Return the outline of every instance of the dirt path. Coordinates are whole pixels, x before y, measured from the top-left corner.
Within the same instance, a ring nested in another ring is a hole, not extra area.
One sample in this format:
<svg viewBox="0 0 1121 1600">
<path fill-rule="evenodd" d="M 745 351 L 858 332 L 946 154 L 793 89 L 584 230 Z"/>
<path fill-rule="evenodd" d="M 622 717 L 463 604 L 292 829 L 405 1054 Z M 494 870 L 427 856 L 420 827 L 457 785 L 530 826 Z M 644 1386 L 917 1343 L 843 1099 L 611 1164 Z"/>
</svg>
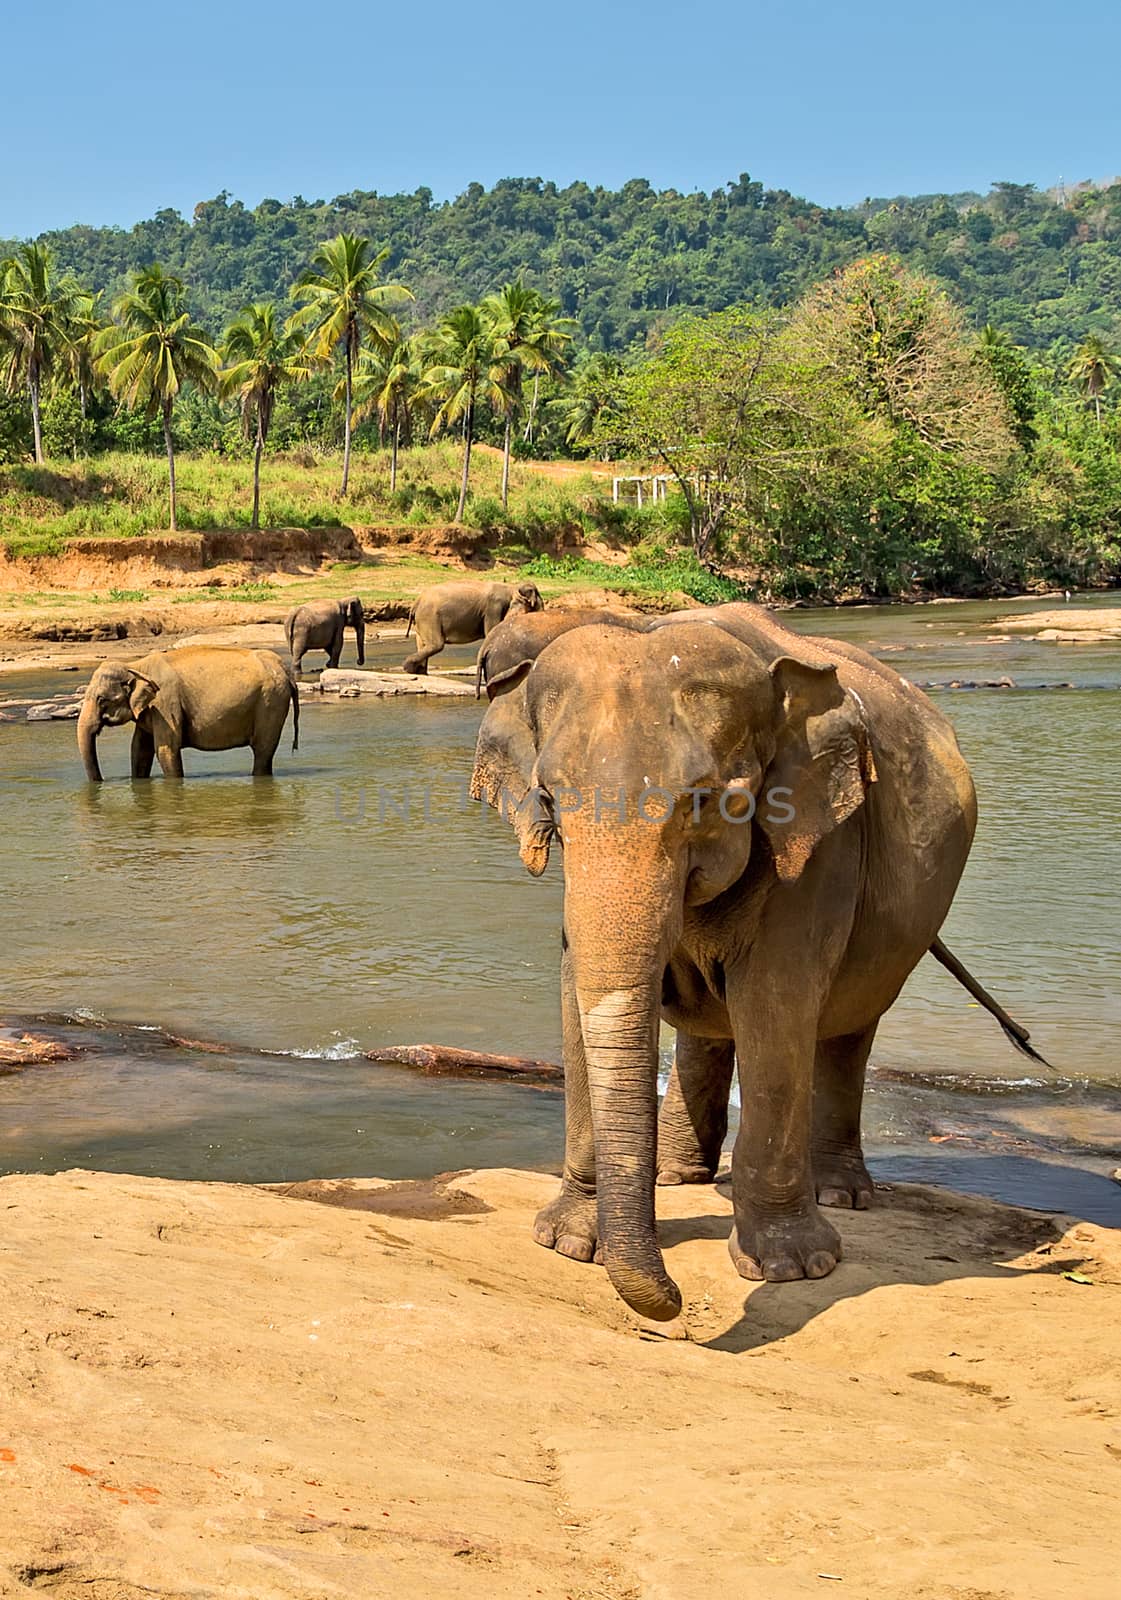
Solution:
<svg viewBox="0 0 1121 1600">
<path fill-rule="evenodd" d="M 1121 1250 L 1116 1235 L 931 1190 L 900 1188 L 874 1213 L 840 1215 L 847 1260 L 824 1282 L 750 1288 L 732 1274 L 725 1249 L 730 1203 L 711 1187 L 658 1192 L 669 1261 L 686 1294 L 689 1342 L 653 1335 L 626 1313 L 599 1272 L 534 1247 L 528 1221 L 556 1180 L 511 1172 L 470 1173 L 442 1187 L 305 1185 L 290 1193 L 76 1173 L 0 1180 L 0 1595 L 46 1590 L 57 1600 L 139 1600 L 142 1595 L 330 1598 L 543 1596 L 547 1600 L 683 1600 L 718 1594 L 786 1600 L 829 1592 L 870 1600 L 1106 1600 L 1116 1595 L 1121 1386 L 1116 1360 Z"/>
</svg>

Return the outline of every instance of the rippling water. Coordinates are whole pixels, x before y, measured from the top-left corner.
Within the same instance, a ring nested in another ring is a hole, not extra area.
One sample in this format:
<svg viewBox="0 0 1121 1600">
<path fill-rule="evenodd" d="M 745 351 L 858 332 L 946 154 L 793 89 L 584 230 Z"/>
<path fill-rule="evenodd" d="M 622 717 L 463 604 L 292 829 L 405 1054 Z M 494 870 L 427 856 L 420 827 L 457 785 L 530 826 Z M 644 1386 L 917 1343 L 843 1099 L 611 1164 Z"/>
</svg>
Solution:
<svg viewBox="0 0 1121 1600">
<path fill-rule="evenodd" d="M 330 1171 L 418 1171 L 488 1159 L 541 1163 L 556 1148 L 557 1099 L 509 1087 L 419 1084 L 383 1069 L 343 1063 L 359 1047 L 423 1040 L 546 1056 L 559 1053 L 557 985 L 561 877 L 555 864 L 541 882 L 525 876 L 505 824 L 463 798 L 481 709 L 475 702 L 305 702 L 299 754 L 281 744 L 275 781 L 250 781 L 244 752 L 188 754 L 185 785 L 128 782 L 128 730 L 107 730 L 100 743 L 107 783 L 94 789 L 83 782 L 71 722 L 0 725 L 0 813 L 6 874 L 0 925 L 7 1011 L 90 1013 L 291 1056 L 151 1059 L 124 1045 L 112 1064 L 58 1066 L 0 1081 L 0 1167 L 84 1163 L 216 1176 L 288 1176 Z M 948 944 L 1023 1023 L 1056 1069 L 1057 1090 L 1026 1090 L 1007 1127 L 1043 1145 L 1073 1117 L 1059 1144 L 1105 1158 L 1121 1136 L 1113 1086 L 1121 1085 L 1118 933 L 1121 646 L 985 643 L 1008 606 L 973 604 L 795 614 L 794 626 L 863 642 L 919 682 L 1003 677 L 1075 688 L 933 691 L 952 717 L 979 785 L 982 824 L 946 933 Z M 884 1070 L 1014 1082 L 1029 1066 L 944 972 L 924 961 L 880 1031 L 874 1060 Z M 918 1085 L 878 1089 L 869 1101 L 874 1142 L 914 1152 L 931 1137 L 923 1120 L 963 1100 Z M 85 677 L 42 674 L 0 679 L 0 697 L 77 690 Z M 380 1123 L 374 1148 L 344 1134 L 373 1103 Z M 372 647 L 373 665 L 399 657 L 397 644 Z M 1063 1080 L 1085 1080 L 1101 1088 L 1065 1090 Z"/>
</svg>

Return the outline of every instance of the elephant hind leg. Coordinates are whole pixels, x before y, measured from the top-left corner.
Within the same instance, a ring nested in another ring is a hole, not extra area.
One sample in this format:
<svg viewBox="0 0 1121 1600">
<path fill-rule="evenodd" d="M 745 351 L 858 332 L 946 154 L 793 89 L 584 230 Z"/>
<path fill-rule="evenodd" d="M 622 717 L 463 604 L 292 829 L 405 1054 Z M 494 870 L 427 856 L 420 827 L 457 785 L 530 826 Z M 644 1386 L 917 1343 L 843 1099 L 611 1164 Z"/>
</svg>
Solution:
<svg viewBox="0 0 1121 1600">
<path fill-rule="evenodd" d="M 286 688 L 282 707 L 271 703 L 258 705 L 252 736 L 249 743 L 254 755 L 252 776 L 271 776 L 273 772 L 273 760 L 281 739 L 290 701 L 289 695 Z"/>
<path fill-rule="evenodd" d="M 815 1057 L 813 1111 L 812 1160 L 818 1204 L 849 1209 L 865 1209 L 874 1202 L 874 1185 L 864 1161 L 861 1138 L 861 1115 L 866 1066 L 878 1024 L 873 1024 L 862 1032 L 818 1042 Z"/>
<path fill-rule="evenodd" d="M 427 675 L 429 659 L 444 648 L 446 641 L 441 633 L 433 639 L 431 635 L 422 636 L 418 633 L 416 651 L 405 659 L 402 670 L 413 675 Z"/>
<path fill-rule="evenodd" d="M 664 1185 L 711 1182 L 717 1171 L 728 1126 L 728 1103 L 735 1062 L 734 1041 L 695 1037 L 681 1032 L 677 1033 L 675 1061 L 659 1117 L 657 1148 L 657 1184 Z"/>
</svg>

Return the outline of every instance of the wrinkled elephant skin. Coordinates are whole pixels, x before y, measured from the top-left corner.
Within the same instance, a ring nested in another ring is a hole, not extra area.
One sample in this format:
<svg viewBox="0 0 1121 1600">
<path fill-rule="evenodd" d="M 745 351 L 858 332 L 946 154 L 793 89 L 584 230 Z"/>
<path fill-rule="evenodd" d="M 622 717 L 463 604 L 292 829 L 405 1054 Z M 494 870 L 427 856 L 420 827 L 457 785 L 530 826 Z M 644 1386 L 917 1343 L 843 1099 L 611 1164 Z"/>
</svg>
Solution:
<svg viewBox="0 0 1121 1600">
<path fill-rule="evenodd" d="M 711 1180 L 727 1127 L 729 1086 L 738 1063 L 743 1114 L 733 1159 L 734 1226 L 729 1249 L 742 1276 L 777 1281 L 828 1274 L 840 1257 L 840 1239 L 818 1203 L 863 1207 L 873 1195 L 859 1140 L 864 1071 L 876 1026 L 944 922 L 976 826 L 974 788 L 951 727 L 930 701 L 888 668 L 850 646 L 801 638 L 758 607 L 735 604 L 663 617 L 639 629 L 589 622 L 527 645 L 520 665 L 504 654 L 477 742 L 473 789 L 509 816 L 529 872 L 543 872 L 554 837 L 563 845 L 564 913 L 562 996 L 566 1090 L 566 1153 L 560 1196 L 536 1220 L 538 1242 L 577 1260 L 602 1259 L 619 1293 L 638 1313 L 665 1320 L 682 1304 L 663 1262 L 654 1227 L 654 1184 Z M 660 1118 L 657 1111 L 657 1036 L 662 1017 L 677 1030 L 677 1057 Z"/>
<path fill-rule="evenodd" d="M 535 584 L 527 581 L 515 586 L 499 582 L 456 581 L 432 586 L 418 598 L 411 612 L 406 633 L 415 628 L 416 650 L 403 662 L 403 671 L 414 674 L 426 674 L 428 660 L 449 644 L 469 643 L 485 638 L 508 616 L 537 612 L 543 610 L 543 601 Z"/>
<path fill-rule="evenodd" d="M 87 778 L 99 783 L 102 776 L 97 754 L 97 739 L 103 727 L 135 723 L 131 751 L 131 777 L 147 779 L 157 758 L 165 777 L 183 778 L 182 749 L 215 751 L 248 746 L 254 751 L 253 775 L 268 776 L 290 707 L 294 715 L 293 751 L 298 748 L 299 698 L 294 675 L 274 651 L 202 646 L 149 654 L 134 663 L 106 662 L 96 669 L 86 690 L 76 732 Z"/>
</svg>

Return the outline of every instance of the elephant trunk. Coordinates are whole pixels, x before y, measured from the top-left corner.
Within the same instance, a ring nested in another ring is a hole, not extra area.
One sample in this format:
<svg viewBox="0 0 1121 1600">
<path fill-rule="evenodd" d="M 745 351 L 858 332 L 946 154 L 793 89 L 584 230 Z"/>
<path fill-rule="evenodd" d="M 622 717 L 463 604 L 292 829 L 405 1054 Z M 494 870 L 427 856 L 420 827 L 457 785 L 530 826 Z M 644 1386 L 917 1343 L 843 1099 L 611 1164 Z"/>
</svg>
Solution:
<svg viewBox="0 0 1121 1600">
<path fill-rule="evenodd" d="M 360 615 L 354 620 L 354 629 L 356 637 L 357 651 L 357 666 L 362 667 L 365 661 L 364 649 L 365 639 L 365 627 L 364 618 Z"/>
<path fill-rule="evenodd" d="M 594 1134 L 599 1241 L 606 1270 L 619 1295 L 640 1315 L 659 1321 L 672 1320 L 681 1310 L 681 1294 L 666 1270 L 657 1240 L 654 1209 L 657 1123 L 657 1049 L 663 973 L 679 917 L 676 875 L 663 861 L 647 891 L 630 889 L 624 916 L 615 915 L 610 904 L 590 902 L 597 874 L 566 846 L 566 926 L 573 956 L 575 984 L 584 1042 Z"/>
<path fill-rule="evenodd" d="M 102 723 L 95 702 L 87 699 L 83 705 L 77 725 L 77 737 L 79 749 L 87 777 L 92 782 L 99 782 L 103 780 L 97 756 L 96 742 Z"/>
</svg>

